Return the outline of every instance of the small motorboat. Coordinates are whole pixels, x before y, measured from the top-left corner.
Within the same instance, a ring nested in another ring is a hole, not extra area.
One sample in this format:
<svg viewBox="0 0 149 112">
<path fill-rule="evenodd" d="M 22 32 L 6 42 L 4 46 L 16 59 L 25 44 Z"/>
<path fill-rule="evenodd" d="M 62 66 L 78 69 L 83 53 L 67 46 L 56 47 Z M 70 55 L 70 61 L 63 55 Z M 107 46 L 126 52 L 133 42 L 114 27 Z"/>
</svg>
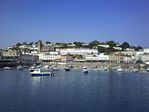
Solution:
<svg viewBox="0 0 149 112">
<path fill-rule="evenodd" d="M 21 66 L 17 66 L 17 70 L 24 70 L 24 67 L 20 65 Z"/>
<path fill-rule="evenodd" d="M 146 71 L 149 72 L 149 68 L 147 68 Z"/>
<path fill-rule="evenodd" d="M 35 66 L 31 66 L 29 70 L 31 72 L 32 72 L 37 68 Z"/>
<path fill-rule="evenodd" d="M 118 72 L 122 72 L 125 71 L 121 68 L 118 68 L 117 70 Z"/>
<path fill-rule="evenodd" d="M 66 66 L 64 67 L 65 71 L 70 71 L 72 69 L 68 66 Z"/>
<path fill-rule="evenodd" d="M 34 69 L 34 71 L 29 73 L 33 76 L 51 76 L 55 73 L 51 72 L 44 72 L 40 70 L 42 69 Z"/>
<path fill-rule="evenodd" d="M 139 70 L 137 69 L 133 69 L 133 72 L 139 72 Z"/>
<path fill-rule="evenodd" d="M 88 68 L 85 66 L 83 66 L 83 68 L 82 72 L 86 74 L 87 72 L 88 74 Z"/>
<path fill-rule="evenodd" d="M 5 67 L 2 69 L 7 70 L 12 70 L 12 68 L 10 67 Z"/>
<path fill-rule="evenodd" d="M 104 70 L 105 71 L 109 71 L 109 67 L 105 67 Z"/>
</svg>

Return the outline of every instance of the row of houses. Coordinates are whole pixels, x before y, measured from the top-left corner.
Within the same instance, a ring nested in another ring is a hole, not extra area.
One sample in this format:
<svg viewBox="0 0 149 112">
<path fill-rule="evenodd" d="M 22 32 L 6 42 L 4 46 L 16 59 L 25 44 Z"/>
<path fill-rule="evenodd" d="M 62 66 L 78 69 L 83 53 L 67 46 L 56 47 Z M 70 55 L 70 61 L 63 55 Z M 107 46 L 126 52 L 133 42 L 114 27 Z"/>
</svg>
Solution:
<svg viewBox="0 0 149 112">
<path fill-rule="evenodd" d="M 63 48 L 57 47 L 51 44 L 52 45 L 43 45 L 41 41 L 40 41 L 35 45 L 22 45 L 17 48 L 9 47 L 3 50 L 0 50 L 0 58 L 7 59 L 15 59 L 20 60 L 24 62 L 28 62 L 47 61 L 93 61 L 91 62 L 96 61 L 119 63 L 135 63 L 139 62 L 141 63 L 145 63 L 149 61 L 149 49 L 144 49 L 140 51 L 136 51 L 133 49 L 126 48 L 123 52 L 121 47 L 116 47 L 114 48 L 118 50 L 117 52 L 113 52 L 107 55 L 103 53 L 98 52 L 98 49 L 80 48 Z M 108 47 L 110 46 L 104 45 L 100 45 L 100 47 Z"/>
</svg>

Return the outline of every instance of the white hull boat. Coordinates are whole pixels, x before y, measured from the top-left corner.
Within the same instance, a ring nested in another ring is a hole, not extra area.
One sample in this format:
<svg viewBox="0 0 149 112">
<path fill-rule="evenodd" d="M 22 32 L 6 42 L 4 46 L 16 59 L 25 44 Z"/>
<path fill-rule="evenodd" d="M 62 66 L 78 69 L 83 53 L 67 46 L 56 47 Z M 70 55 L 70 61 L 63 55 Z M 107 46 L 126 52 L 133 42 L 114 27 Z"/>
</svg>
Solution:
<svg viewBox="0 0 149 112">
<path fill-rule="evenodd" d="M 51 76 L 55 73 L 51 72 L 43 72 L 39 69 L 36 69 L 32 72 L 29 73 L 33 76 Z"/>
<path fill-rule="evenodd" d="M 12 68 L 10 67 L 5 67 L 2 69 L 7 70 L 12 70 Z"/>
<path fill-rule="evenodd" d="M 82 72 L 86 74 L 87 72 L 88 74 L 88 68 L 84 66 Z"/>
<path fill-rule="evenodd" d="M 124 72 L 124 71 L 122 68 L 118 68 L 117 71 L 120 72 Z"/>
</svg>

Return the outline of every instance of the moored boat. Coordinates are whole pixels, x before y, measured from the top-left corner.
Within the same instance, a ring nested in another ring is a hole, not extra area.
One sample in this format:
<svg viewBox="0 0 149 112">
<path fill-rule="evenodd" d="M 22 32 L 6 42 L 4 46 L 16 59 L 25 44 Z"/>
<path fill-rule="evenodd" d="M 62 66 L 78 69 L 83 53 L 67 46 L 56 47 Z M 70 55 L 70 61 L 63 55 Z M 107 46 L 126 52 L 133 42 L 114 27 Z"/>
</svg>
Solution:
<svg viewBox="0 0 149 112">
<path fill-rule="evenodd" d="M 149 68 L 147 68 L 146 71 L 149 72 Z"/>
<path fill-rule="evenodd" d="M 29 70 L 31 72 L 32 72 L 37 68 L 35 66 L 31 66 Z"/>
<path fill-rule="evenodd" d="M 2 69 L 7 70 L 12 70 L 12 68 L 10 67 L 5 67 Z"/>
<path fill-rule="evenodd" d="M 64 67 L 65 71 L 70 71 L 72 69 L 68 66 L 66 66 Z"/>
<path fill-rule="evenodd" d="M 104 71 L 108 71 L 109 69 L 109 67 L 105 67 L 104 70 Z"/>
<path fill-rule="evenodd" d="M 42 69 L 36 69 L 32 72 L 29 73 L 33 76 L 51 76 L 55 73 L 51 72 L 44 72 L 40 70 Z"/>
<path fill-rule="evenodd" d="M 117 71 L 120 72 L 124 72 L 124 71 L 122 68 L 118 68 Z"/>
<path fill-rule="evenodd" d="M 82 72 L 86 74 L 87 72 L 88 74 L 88 68 L 85 66 L 83 66 L 83 68 Z"/>
<path fill-rule="evenodd" d="M 133 72 L 139 72 L 139 70 L 137 69 L 133 69 Z"/>
</svg>

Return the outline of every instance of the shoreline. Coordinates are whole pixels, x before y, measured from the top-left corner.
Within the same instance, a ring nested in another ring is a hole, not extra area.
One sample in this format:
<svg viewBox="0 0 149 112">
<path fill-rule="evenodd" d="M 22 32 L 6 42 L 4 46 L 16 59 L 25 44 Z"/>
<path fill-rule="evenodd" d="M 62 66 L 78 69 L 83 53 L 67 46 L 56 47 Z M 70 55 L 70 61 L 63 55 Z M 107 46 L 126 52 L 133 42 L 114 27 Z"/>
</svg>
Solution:
<svg viewBox="0 0 149 112">
<path fill-rule="evenodd" d="M 140 64 L 132 64 L 122 63 L 118 64 L 120 63 L 116 63 L 102 62 L 70 62 L 64 63 L 58 62 L 54 63 L 50 62 L 42 62 L 43 65 L 47 65 L 60 67 L 64 67 L 66 65 L 70 65 L 74 67 L 75 68 L 82 68 L 83 66 L 87 66 L 87 67 L 95 69 L 93 68 L 102 68 L 109 67 L 107 68 L 112 69 L 113 67 L 117 67 L 120 66 L 125 69 L 135 68 L 140 69 Z"/>
</svg>

